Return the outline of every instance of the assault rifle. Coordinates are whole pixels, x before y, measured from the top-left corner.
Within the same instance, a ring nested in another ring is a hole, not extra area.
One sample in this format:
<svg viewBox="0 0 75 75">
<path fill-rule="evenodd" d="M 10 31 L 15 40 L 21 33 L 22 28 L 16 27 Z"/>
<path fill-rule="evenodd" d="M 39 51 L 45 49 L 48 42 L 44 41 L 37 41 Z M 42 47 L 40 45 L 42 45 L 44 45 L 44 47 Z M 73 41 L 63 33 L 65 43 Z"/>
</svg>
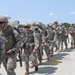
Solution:
<svg viewBox="0 0 75 75">
<path fill-rule="evenodd" d="M 23 49 L 19 50 L 18 54 L 19 52 L 18 58 L 19 56 L 20 67 L 22 67 L 22 60 L 21 55 L 22 50 Z"/>
</svg>

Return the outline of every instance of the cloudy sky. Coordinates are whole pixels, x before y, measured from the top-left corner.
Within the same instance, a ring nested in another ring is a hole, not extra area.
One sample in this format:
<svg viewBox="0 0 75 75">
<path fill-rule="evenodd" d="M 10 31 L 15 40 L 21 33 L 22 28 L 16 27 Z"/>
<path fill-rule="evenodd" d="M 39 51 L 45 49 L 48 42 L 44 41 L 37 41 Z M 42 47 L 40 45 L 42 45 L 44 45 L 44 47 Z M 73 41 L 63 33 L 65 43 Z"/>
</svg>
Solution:
<svg viewBox="0 0 75 75">
<path fill-rule="evenodd" d="M 34 21 L 39 21 L 47 24 L 48 23 L 52 23 L 56 20 L 58 20 L 59 23 L 67 22 L 70 23 L 75 23 L 75 0 L 0 0 L 0 15 L 4 15 L 9 16 L 12 18 L 9 20 L 13 21 L 14 20 L 18 20 L 21 22 L 19 23 L 24 23 Z"/>
</svg>

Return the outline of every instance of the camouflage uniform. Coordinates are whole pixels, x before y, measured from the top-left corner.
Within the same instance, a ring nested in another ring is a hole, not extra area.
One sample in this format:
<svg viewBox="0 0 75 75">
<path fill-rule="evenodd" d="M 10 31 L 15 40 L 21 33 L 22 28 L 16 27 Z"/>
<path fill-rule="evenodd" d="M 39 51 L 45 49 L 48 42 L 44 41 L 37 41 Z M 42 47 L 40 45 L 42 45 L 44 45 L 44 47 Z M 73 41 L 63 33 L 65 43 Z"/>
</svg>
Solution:
<svg viewBox="0 0 75 75">
<path fill-rule="evenodd" d="M 25 75 L 28 75 L 29 73 L 29 60 L 31 60 L 33 65 L 35 66 L 35 71 L 39 70 L 38 69 L 38 64 L 36 54 L 37 53 L 33 52 L 35 50 L 36 52 L 35 48 L 36 50 L 36 44 L 35 43 L 33 31 L 29 29 L 31 27 L 29 26 L 31 25 L 27 24 L 24 26 L 25 30 L 25 39 L 26 37 L 25 41 L 24 45 L 23 45 L 25 57 L 25 68 L 26 70 Z"/>
<path fill-rule="evenodd" d="M 59 24 L 58 26 L 58 21 L 55 21 L 52 27 L 53 30 L 55 34 L 54 39 L 55 43 L 56 51 L 59 50 L 58 46 L 59 48 L 58 44 L 58 42 L 57 38 L 58 40 L 57 32 L 58 28 Z"/>
<path fill-rule="evenodd" d="M 42 41 L 42 37 L 38 28 L 36 26 L 34 29 L 34 34 L 35 40 L 34 38 L 36 47 L 38 59 L 39 60 L 39 64 L 41 64 L 42 58 L 42 46 L 41 45 Z"/>
<path fill-rule="evenodd" d="M 39 64 L 41 64 L 42 57 L 43 53 L 43 47 L 42 46 L 43 40 L 42 40 L 45 34 L 46 33 L 44 29 L 44 25 L 40 22 L 35 22 L 31 23 L 31 28 L 34 32 L 35 34 L 36 32 L 35 36 L 36 40 L 34 41 L 38 42 L 36 44 L 38 43 L 37 51 L 38 61 L 39 59 Z M 38 30 L 35 30 L 36 29 Z"/>
<path fill-rule="evenodd" d="M 16 67 L 16 54 L 19 49 L 21 45 L 19 41 L 18 39 L 17 41 L 17 37 L 16 39 L 13 28 L 11 26 L 7 25 L 8 21 L 8 18 L 4 16 L 0 16 L 0 28 L 2 32 L 2 34 L 0 34 L 1 36 L 6 37 L 4 38 L 8 41 L 5 43 L 5 60 L 4 58 L 3 64 L 7 72 L 7 75 L 16 75 L 16 72 L 15 74 L 14 70 Z M 1 23 L 2 23 L 2 24 L 1 25 Z"/>
<path fill-rule="evenodd" d="M 46 37 L 48 41 L 50 49 L 50 56 L 53 56 L 54 48 L 54 38 L 55 34 L 53 30 L 51 29 L 53 28 L 49 28 L 47 32 L 47 36 Z"/>
<path fill-rule="evenodd" d="M 71 48 L 75 48 L 75 24 L 71 24 L 73 25 L 69 28 L 69 32 L 71 36 Z"/>
<path fill-rule="evenodd" d="M 62 38 L 61 49 L 63 49 L 63 43 L 64 43 L 66 50 L 68 45 L 67 43 L 68 35 L 68 31 L 64 28 L 66 27 L 62 26 Z"/>
<path fill-rule="evenodd" d="M 43 30 L 42 29 L 41 35 L 42 33 L 42 44 L 44 45 L 43 48 L 44 49 L 47 56 L 47 59 L 49 62 L 50 58 L 50 52 L 49 43 L 49 39 L 48 41 L 49 37 L 47 31 L 47 29 Z"/>
<path fill-rule="evenodd" d="M 56 29 L 56 33 L 57 39 L 56 37 L 57 42 L 56 40 L 57 46 L 58 51 L 59 50 L 63 49 L 63 41 L 66 47 L 67 50 L 67 36 L 68 36 L 67 32 L 64 27 L 64 26 L 61 25 L 63 24 L 59 25 Z"/>
</svg>

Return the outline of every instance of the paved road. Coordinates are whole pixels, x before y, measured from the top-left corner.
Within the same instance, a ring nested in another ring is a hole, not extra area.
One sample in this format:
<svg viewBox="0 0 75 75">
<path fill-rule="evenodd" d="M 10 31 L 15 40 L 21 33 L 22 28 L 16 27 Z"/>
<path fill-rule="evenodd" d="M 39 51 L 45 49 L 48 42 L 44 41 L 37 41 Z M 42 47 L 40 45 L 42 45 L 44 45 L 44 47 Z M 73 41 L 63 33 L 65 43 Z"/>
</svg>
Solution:
<svg viewBox="0 0 75 75">
<path fill-rule="evenodd" d="M 30 75 L 75 75 L 75 49 L 72 49 L 68 48 L 70 49 L 64 50 L 62 50 L 62 51 L 58 53 L 54 53 L 54 55 L 50 60 L 48 63 L 46 60 L 46 55 L 43 56 L 43 58 L 42 65 L 39 65 L 39 69 L 37 73 L 36 71 L 35 73 L 34 68 L 30 68 L 29 71 L 30 69 Z M 23 61 L 23 67 L 20 67 L 19 62 L 17 62 L 17 68 L 15 69 L 16 75 L 24 75 L 25 72 L 24 63 Z M 0 75 L 6 75 L 6 72 L 3 66 L 1 64 Z M 68 46 L 70 47 L 70 45 Z"/>
<path fill-rule="evenodd" d="M 42 65 L 39 65 L 39 69 L 37 73 L 34 71 L 34 68 L 30 68 L 30 75 L 75 75 L 75 49 L 68 49 L 66 50 L 62 50 L 61 52 L 57 53 L 54 54 L 54 55 L 48 63 L 46 60 L 46 56 L 44 55 L 42 63 Z M 17 75 L 24 75 L 25 70 L 24 65 L 24 61 L 23 63 L 23 67 L 21 67 L 19 66 L 19 62 L 17 62 L 17 69 L 15 71 Z M 6 72 L 3 66 L 1 64 L 0 75 L 6 75 Z"/>
</svg>

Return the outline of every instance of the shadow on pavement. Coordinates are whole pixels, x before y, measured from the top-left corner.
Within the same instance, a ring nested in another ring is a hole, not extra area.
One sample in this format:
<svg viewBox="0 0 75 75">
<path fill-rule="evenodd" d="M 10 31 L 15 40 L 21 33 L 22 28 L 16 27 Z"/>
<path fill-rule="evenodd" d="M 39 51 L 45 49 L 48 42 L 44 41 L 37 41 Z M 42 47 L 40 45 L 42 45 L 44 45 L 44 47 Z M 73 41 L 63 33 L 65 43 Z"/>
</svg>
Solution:
<svg viewBox="0 0 75 75">
<path fill-rule="evenodd" d="M 75 49 L 71 49 L 69 48 L 67 49 L 61 50 L 61 52 L 70 52 L 75 50 Z"/>
<path fill-rule="evenodd" d="M 57 71 L 57 67 L 40 67 L 37 73 L 39 73 L 37 74 L 42 74 L 49 75 L 54 73 L 55 71 L 56 69 Z M 35 71 L 34 71 L 32 72 L 29 73 L 32 74 L 36 73 Z"/>
<path fill-rule="evenodd" d="M 62 60 L 64 58 L 66 58 L 64 57 L 70 54 L 67 53 L 59 53 L 53 56 L 53 58 L 55 58 L 57 60 Z"/>
<path fill-rule="evenodd" d="M 61 50 L 61 51 L 54 55 L 53 56 L 52 58 L 55 58 L 57 60 L 62 60 L 64 58 L 66 58 L 64 57 L 70 54 L 67 52 L 71 52 L 75 50 L 75 49 L 71 49 L 69 48 L 67 49 Z"/>
<path fill-rule="evenodd" d="M 62 63 L 62 59 L 66 57 L 64 56 L 70 55 L 67 53 L 59 53 L 54 55 L 52 55 L 54 56 L 50 58 L 50 61 L 43 61 L 41 65 L 57 65 L 61 63 Z"/>
<path fill-rule="evenodd" d="M 50 61 L 46 61 L 42 62 L 41 66 L 42 65 L 57 65 L 61 63 L 62 63 L 62 59 L 66 57 L 65 56 L 69 55 L 68 51 L 69 52 L 74 51 L 74 49 L 66 49 L 62 50 L 59 52 L 53 55 L 54 56 L 50 58 Z M 43 59 L 46 60 L 48 59 Z"/>
</svg>

